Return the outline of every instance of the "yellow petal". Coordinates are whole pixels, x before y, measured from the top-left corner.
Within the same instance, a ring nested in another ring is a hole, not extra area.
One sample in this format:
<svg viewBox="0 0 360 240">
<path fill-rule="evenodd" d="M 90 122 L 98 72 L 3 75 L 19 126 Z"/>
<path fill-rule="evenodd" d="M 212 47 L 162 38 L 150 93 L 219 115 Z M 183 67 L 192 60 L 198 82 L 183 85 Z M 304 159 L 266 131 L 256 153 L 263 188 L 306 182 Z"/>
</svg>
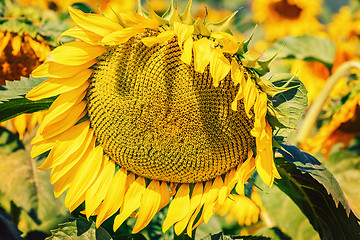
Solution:
<svg viewBox="0 0 360 240">
<path fill-rule="evenodd" d="M 99 45 L 98 44 L 103 37 L 103 36 L 100 35 L 91 31 L 87 30 L 86 29 L 79 26 L 75 26 L 69 29 L 64 32 L 59 36 L 58 41 L 60 40 L 62 36 L 68 36 L 73 37 L 77 39 L 79 39 L 89 44 L 95 45 Z"/>
<path fill-rule="evenodd" d="M 160 186 L 161 203 L 160 203 L 158 211 L 159 211 L 167 205 L 170 201 L 170 193 L 169 188 L 166 182 L 162 182 Z"/>
<path fill-rule="evenodd" d="M 193 25 L 189 25 L 179 22 L 174 22 L 174 31 L 178 38 L 178 42 L 180 47 L 180 49 L 182 49 L 182 45 L 185 41 L 191 37 L 194 31 L 194 27 Z"/>
<path fill-rule="evenodd" d="M 54 62 L 46 62 L 35 69 L 31 74 L 34 78 L 46 77 L 63 78 L 67 78 L 72 77 L 78 73 L 90 67 L 96 63 L 98 59 L 93 59 L 88 62 L 81 65 L 74 66 L 70 66 L 61 64 Z"/>
<path fill-rule="evenodd" d="M 145 190 L 141 200 L 141 205 L 138 213 L 138 217 L 132 232 L 133 234 L 138 232 L 148 225 L 151 220 L 157 212 L 159 208 L 161 201 L 160 189 L 160 185 L 159 181 L 155 180 L 152 180 L 151 182 Z"/>
<path fill-rule="evenodd" d="M 189 184 L 181 184 L 174 198 L 171 202 L 168 210 L 167 215 L 163 223 L 162 230 L 165 233 L 172 225 L 186 217 L 190 209 L 190 201 L 189 192 L 190 194 Z"/>
<path fill-rule="evenodd" d="M 222 47 L 222 52 L 232 54 L 230 55 L 234 55 L 238 50 L 238 42 L 235 37 L 228 33 L 224 32 L 219 32 L 217 33 L 213 33 L 212 32 L 211 37 L 216 38 Z"/>
<path fill-rule="evenodd" d="M 56 181 L 54 189 L 54 193 L 56 198 L 58 197 L 73 184 L 73 181 L 77 173 L 82 169 L 84 164 L 85 164 L 85 161 L 78 161 L 73 164 L 67 164 L 71 166 L 66 173 L 60 178 Z M 92 141 L 92 145 L 87 149 L 86 154 L 83 156 L 85 160 L 86 159 L 92 151 L 94 149 L 95 141 Z M 52 171 L 52 173 L 57 170 L 60 170 L 55 167 Z M 68 160 L 65 164 L 68 163 L 73 163 Z M 73 202 L 75 202 L 79 199 L 75 199 L 75 201 Z M 59 167 L 62 166 L 61 164 Z"/>
<path fill-rule="evenodd" d="M 42 135 L 43 138 L 50 138 L 61 133 L 65 131 L 71 127 L 85 115 L 86 111 L 86 102 L 82 100 L 85 94 L 83 87 L 76 89 L 60 95 L 53 103 L 49 109 L 48 113 L 45 117 L 43 122 L 39 128 L 38 132 Z M 85 85 L 87 88 L 87 81 Z"/>
<path fill-rule="evenodd" d="M 61 64 L 74 66 L 75 65 L 81 65 L 86 63 L 90 61 L 104 53 L 108 48 L 101 46 L 96 46 L 83 42 L 77 41 L 67 43 L 56 48 L 48 54 L 47 62 L 55 62 Z"/>
<path fill-rule="evenodd" d="M 12 40 L 12 50 L 13 48 L 12 53 L 13 55 L 17 55 L 20 51 L 21 47 L 22 39 L 20 35 L 17 35 L 13 37 Z"/>
<path fill-rule="evenodd" d="M 67 160 L 66 159 L 77 151 L 83 142 L 84 142 L 89 130 L 89 120 L 79 124 L 75 126 L 61 134 L 53 147 L 46 160 L 38 169 L 42 170 L 51 168 L 60 164 Z"/>
<path fill-rule="evenodd" d="M 198 73 L 203 73 L 205 69 L 210 62 L 211 56 L 211 52 L 213 49 L 213 42 L 210 40 L 206 38 L 201 38 L 200 40 L 196 41 L 193 43 L 194 55 L 194 65 L 195 71 L 200 72 Z"/>
<path fill-rule="evenodd" d="M 157 21 L 153 19 L 150 19 L 132 11 L 127 11 L 123 12 L 120 12 L 119 15 L 122 20 L 129 26 L 133 26 L 146 28 L 153 29 L 158 29 L 159 27 Z"/>
<path fill-rule="evenodd" d="M 212 51 L 212 56 L 210 62 L 210 72 L 213 79 L 213 83 L 214 87 L 218 87 L 221 80 L 225 78 L 228 74 L 230 71 L 230 63 L 228 60 L 222 53 L 215 49 L 215 50 Z"/>
<path fill-rule="evenodd" d="M 259 174 L 260 178 L 270 187 L 272 186 L 274 180 L 273 167 L 274 167 L 273 160 L 272 140 L 272 136 L 271 127 L 268 123 L 266 123 L 266 127 L 259 138 L 261 138 L 261 142 L 263 147 L 263 149 L 258 150 L 255 159 L 255 163 L 256 169 Z"/>
<path fill-rule="evenodd" d="M 54 96 L 76 89 L 82 85 L 88 80 L 91 75 L 93 71 L 92 69 L 85 69 L 72 77 L 68 78 L 50 78 L 43 82 L 33 89 L 26 94 L 26 98 L 30 100 L 34 101 Z"/>
<path fill-rule="evenodd" d="M 205 223 L 207 223 L 212 215 L 216 212 L 215 206 L 217 198 L 218 198 L 219 194 L 219 192 L 224 183 L 221 177 L 222 176 L 217 176 L 214 181 L 209 192 L 205 201 L 203 212 L 204 218 Z"/>
<path fill-rule="evenodd" d="M 180 235 L 185 229 L 192 215 L 195 211 L 198 207 L 199 208 L 201 202 L 203 191 L 203 184 L 200 182 L 199 182 L 195 184 L 191 197 L 190 202 L 190 210 L 186 216 L 186 217 L 181 220 L 175 224 L 174 228 L 176 235 Z"/>
<path fill-rule="evenodd" d="M 237 64 L 236 60 L 232 59 L 231 64 L 231 77 L 233 81 L 235 86 L 239 84 L 242 85 L 243 81 L 245 84 L 244 74 L 244 70 L 241 68 L 240 70 L 238 63 Z M 243 87 L 245 86 L 241 86 L 239 87 Z"/>
<path fill-rule="evenodd" d="M 254 82 L 252 81 L 250 76 L 248 75 L 244 90 L 244 99 L 245 111 L 248 117 L 251 118 L 250 111 L 253 106 L 258 95 L 258 90 L 256 87 Z"/>
<path fill-rule="evenodd" d="M 195 228 L 203 222 L 203 219 L 199 219 L 199 224 L 196 226 L 193 225 L 194 221 L 197 219 L 198 215 L 200 212 L 201 208 L 199 207 L 198 207 L 195 212 L 191 217 L 188 224 L 187 229 L 187 233 L 189 237 L 192 237 L 192 233 Z"/>
<path fill-rule="evenodd" d="M 75 165 L 82 162 L 81 159 L 86 159 L 94 147 L 95 142 L 95 138 L 93 135 L 93 130 L 89 128 L 89 131 L 84 142 L 83 142 L 79 148 L 75 153 L 68 157 L 64 163 L 58 165 L 53 168 L 50 177 L 50 182 L 52 183 L 56 182 L 61 178 L 65 176 Z"/>
<path fill-rule="evenodd" d="M 187 39 L 184 44 L 184 49 L 182 54 L 180 58 L 183 62 L 189 65 L 191 64 L 192 58 L 193 41 L 192 37 L 191 37 Z"/>
<path fill-rule="evenodd" d="M 235 188 L 236 192 L 241 195 L 244 195 L 244 185 L 245 183 L 250 177 L 255 170 L 255 160 L 249 153 L 249 158 L 239 167 L 236 174 L 238 175 L 237 179 L 239 179 L 239 180 Z"/>
<path fill-rule="evenodd" d="M 31 155 L 30 153 L 31 158 L 34 158 L 39 155 L 46 152 L 51 149 L 57 140 L 58 138 L 56 135 L 55 137 L 38 142 L 35 144 L 33 144 L 31 151 Z"/>
<path fill-rule="evenodd" d="M 101 15 L 97 14 L 90 14 L 84 13 L 80 10 L 75 9 L 69 6 L 69 12 L 71 16 L 75 23 L 83 28 L 102 36 L 106 36 L 112 32 L 122 29 L 123 27 L 119 24 Z"/>
<path fill-rule="evenodd" d="M 10 32 L 6 32 L 8 33 L 1 39 L 0 44 L 0 55 L 1 57 L 4 52 L 4 50 L 8 44 L 11 38 L 11 34 Z"/>
<path fill-rule="evenodd" d="M 139 176 L 130 186 L 125 195 L 123 204 L 120 210 L 120 214 L 115 217 L 114 221 L 113 230 L 116 231 L 127 218 L 137 209 L 141 206 L 141 199 L 143 194 L 145 190 L 145 180 L 143 177 Z"/>
<path fill-rule="evenodd" d="M 85 206 L 87 219 L 88 218 L 94 213 L 94 212 L 98 207 L 105 197 L 105 196 L 110 185 L 110 184 L 115 172 L 115 164 L 112 160 L 110 162 L 108 157 L 103 156 L 103 160 L 104 164 L 102 169 L 100 171 L 98 176 L 97 176 L 95 181 L 89 188 L 86 192 Z"/>
<path fill-rule="evenodd" d="M 219 192 L 218 201 L 219 204 L 222 205 L 223 205 L 225 201 L 229 195 L 235 184 L 236 183 L 232 184 L 232 179 L 234 179 L 236 174 L 236 173 L 235 169 L 231 169 L 228 173 L 226 173 L 224 184 L 224 186 L 222 186 Z"/>
<path fill-rule="evenodd" d="M 85 193 L 80 197 L 79 197 L 77 201 L 71 205 L 69 207 L 69 212 L 71 213 L 85 201 Z"/>
<path fill-rule="evenodd" d="M 117 44 L 124 43 L 130 39 L 132 37 L 140 33 L 142 33 L 146 31 L 146 29 L 142 27 L 129 27 L 112 33 L 104 37 L 101 42 L 102 42 L 102 44 L 116 45 Z"/>
<path fill-rule="evenodd" d="M 17 116 L 11 119 L 10 121 L 14 130 L 19 134 L 19 138 L 21 141 L 23 137 L 26 129 L 27 127 L 27 119 L 26 114 L 22 114 L 22 115 Z"/>
<path fill-rule="evenodd" d="M 68 191 L 66 195 L 65 202 L 65 206 L 67 207 L 71 205 L 76 202 L 79 197 L 86 192 L 89 187 L 93 182 L 98 174 L 101 166 L 103 162 L 102 159 L 103 154 L 103 150 L 101 146 L 97 146 L 92 150 L 87 158 L 82 160 L 84 163 L 83 167 L 77 172 Z"/>
<path fill-rule="evenodd" d="M 171 39 L 175 36 L 175 32 L 171 30 L 163 32 L 158 35 L 153 37 L 149 37 L 143 38 L 141 40 L 145 45 L 149 47 L 153 46 L 153 45 L 158 43 L 162 43 Z"/>
<path fill-rule="evenodd" d="M 125 190 L 127 179 L 127 174 L 125 169 L 121 168 L 116 173 L 109 184 L 109 188 L 104 199 L 103 203 L 102 203 L 100 208 L 99 213 L 96 219 L 96 227 L 98 228 L 107 218 L 111 216 L 116 212 L 117 212 L 121 205 L 122 205 L 125 193 L 126 188 Z"/>
<path fill-rule="evenodd" d="M 265 128 L 266 124 L 266 120 L 265 119 L 267 111 L 267 97 L 266 93 L 260 92 L 259 91 L 259 96 L 258 96 L 254 106 L 254 111 L 255 115 L 254 126 L 252 130 L 251 131 L 251 135 L 255 137 L 259 137 L 262 132 Z"/>
</svg>

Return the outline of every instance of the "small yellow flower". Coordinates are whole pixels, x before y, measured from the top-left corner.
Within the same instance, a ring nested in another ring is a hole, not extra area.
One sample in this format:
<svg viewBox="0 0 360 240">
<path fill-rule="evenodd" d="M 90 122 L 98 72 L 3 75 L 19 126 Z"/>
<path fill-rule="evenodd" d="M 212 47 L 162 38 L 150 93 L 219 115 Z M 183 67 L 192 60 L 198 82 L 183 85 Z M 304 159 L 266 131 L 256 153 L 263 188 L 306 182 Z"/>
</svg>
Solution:
<svg viewBox="0 0 360 240">
<path fill-rule="evenodd" d="M 35 100 L 59 95 L 50 108 L 32 143 L 33 147 L 31 153 L 33 157 L 50 150 L 48 157 L 40 169 L 52 168 L 51 182 L 55 184 L 55 193 L 57 197 L 67 190 L 65 205 L 72 211 L 85 201 L 85 213 L 87 217 L 96 215 L 96 226 L 100 226 L 109 216 L 116 215 L 113 228 L 117 229 L 128 217 L 138 217 L 132 232 L 137 233 L 146 226 L 158 211 L 169 204 L 167 216 L 163 224 L 164 233 L 173 225 L 177 235 L 185 230 L 190 236 L 193 229 L 203 222 L 207 222 L 219 207 L 223 205 L 233 189 L 244 197 L 244 184 L 256 169 L 264 182 L 271 187 L 275 178 L 280 178 L 273 161 L 272 128 L 266 119 L 268 98 L 258 85 L 258 81 L 263 81 L 255 73 L 243 64 L 238 52 L 242 47 L 232 35 L 225 32 L 221 26 L 195 21 L 190 14 L 191 0 L 184 13 L 179 15 L 176 8 L 170 8 L 170 15 L 161 19 L 150 7 L 148 16 L 144 14 L 141 7 L 138 12 L 119 12 L 119 21 L 114 21 L 102 15 L 84 13 L 70 7 L 69 11 L 76 25 L 62 34 L 74 37 L 77 41 L 64 44 L 51 52 L 45 62 L 31 73 L 35 77 L 51 77 L 25 95 L 28 99 Z"/>
</svg>

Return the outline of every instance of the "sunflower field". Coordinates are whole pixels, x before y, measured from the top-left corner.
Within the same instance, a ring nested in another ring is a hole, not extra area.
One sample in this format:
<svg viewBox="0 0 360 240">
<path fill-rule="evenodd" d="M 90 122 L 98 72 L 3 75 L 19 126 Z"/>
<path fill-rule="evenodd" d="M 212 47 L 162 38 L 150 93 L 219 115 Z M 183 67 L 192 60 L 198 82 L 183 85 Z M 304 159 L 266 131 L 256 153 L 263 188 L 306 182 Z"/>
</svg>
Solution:
<svg viewBox="0 0 360 240">
<path fill-rule="evenodd" d="M 76 239 L 127 240 L 230 240 L 234 239 L 317 240 L 360 240 L 360 0 L 145 0 L 0 0 L 0 240 Z"/>
</svg>

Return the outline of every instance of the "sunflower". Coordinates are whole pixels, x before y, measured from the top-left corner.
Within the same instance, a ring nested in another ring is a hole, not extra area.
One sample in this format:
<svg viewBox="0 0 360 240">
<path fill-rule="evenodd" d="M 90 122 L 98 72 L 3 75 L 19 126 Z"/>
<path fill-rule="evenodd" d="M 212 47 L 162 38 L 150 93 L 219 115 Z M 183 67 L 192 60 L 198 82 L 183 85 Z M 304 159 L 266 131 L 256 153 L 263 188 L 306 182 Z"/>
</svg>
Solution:
<svg viewBox="0 0 360 240">
<path fill-rule="evenodd" d="M 42 34 L 43 31 L 51 30 L 46 24 L 51 21 L 56 21 L 57 16 L 55 12 L 50 11 L 45 13 L 40 9 L 32 7 L 26 7 L 7 1 L 1 13 L 0 40 L 0 86 L 5 86 L 7 81 L 16 81 L 21 79 L 21 77 L 29 77 L 31 72 L 37 67 L 43 63 L 50 52 L 56 37 L 52 36 L 57 31 L 48 31 L 53 34 Z M 25 133 L 30 133 L 36 124 L 40 123 L 45 114 L 40 112 L 38 113 L 21 115 L 11 119 L 7 122 L 3 122 L 1 126 L 8 127 L 14 132 L 19 134 L 19 138 L 22 139 Z"/>
<path fill-rule="evenodd" d="M 332 116 L 330 121 L 322 126 L 317 134 L 313 137 L 308 139 L 303 142 L 301 147 L 306 151 L 314 153 L 320 150 L 327 159 L 330 155 L 331 149 L 335 144 L 340 143 L 345 147 L 349 146 L 350 143 L 355 137 L 360 135 L 359 123 L 360 121 L 360 94 L 357 95 L 345 102 L 337 112 Z"/>
<path fill-rule="evenodd" d="M 304 84 L 308 92 L 308 100 L 310 104 L 315 100 L 331 74 L 335 73 L 340 66 L 348 61 L 355 61 L 359 60 L 356 51 L 356 44 L 350 42 L 340 41 L 335 41 L 335 55 L 334 62 L 331 68 L 329 68 L 320 62 L 314 61 L 294 60 L 291 66 L 291 74 L 297 74 L 299 78 Z M 340 98 L 348 94 L 350 90 L 347 79 L 343 76 L 337 83 L 330 93 L 330 99 Z"/>
<path fill-rule="evenodd" d="M 313 33 L 321 29 L 322 27 L 321 23 L 316 19 L 321 9 L 322 0 L 309 1 L 305 0 L 253 0 L 252 8 L 254 15 L 254 20 L 264 26 L 266 38 L 269 40 L 275 40 L 288 35 L 296 36 Z"/>
<path fill-rule="evenodd" d="M 20 80 L 21 76 L 29 77 L 31 72 L 42 63 L 45 61 L 47 55 L 51 50 L 49 44 L 45 42 L 41 36 L 37 36 L 35 39 L 28 34 L 19 34 L 15 32 L 0 31 L 0 85 L 5 85 L 5 80 Z"/>
<path fill-rule="evenodd" d="M 329 24 L 329 31 L 328 29 L 330 36 L 334 39 L 336 39 L 348 41 L 357 41 L 359 40 L 360 32 L 360 26 L 359 28 L 360 20 L 360 11 L 356 11 L 355 13 L 352 13 L 350 7 L 348 6 L 344 6 L 340 8 L 339 13 L 335 14 L 332 20 Z"/>
<path fill-rule="evenodd" d="M 242 51 L 244 43 L 239 43 L 228 31 L 227 27 L 234 14 L 217 24 L 198 22 L 191 17 L 191 0 L 182 16 L 172 4 L 164 17 L 160 17 L 150 8 L 147 15 L 140 6 L 137 12 L 119 12 L 118 21 L 113 21 L 102 15 L 90 14 L 69 7 L 69 12 L 76 25 L 62 34 L 79 40 L 58 47 L 49 54 L 46 62 L 31 73 L 35 77 L 51 77 L 27 93 L 27 99 L 36 100 L 59 95 L 49 109 L 32 143 L 31 157 L 50 151 L 48 157 L 40 169 L 52 169 L 50 181 L 55 184 L 55 197 L 67 191 L 64 205 L 72 211 L 85 201 L 84 213 L 88 218 L 96 214 L 96 227 L 100 226 L 109 216 L 116 215 L 113 226 L 114 232 L 129 217 L 137 217 L 133 230 L 134 234 L 145 228 L 157 212 L 169 204 L 167 215 L 162 226 L 164 233 L 173 225 L 177 236 L 185 230 L 190 234 L 200 224 L 207 221 L 226 200 L 233 189 L 240 195 L 244 195 L 244 184 L 256 169 L 262 180 L 270 187 L 275 178 L 280 178 L 273 161 L 272 128 L 266 119 L 267 107 L 270 102 L 264 89 L 275 91 L 271 84 L 265 82 L 250 66 L 255 67 L 255 62 L 243 58 Z"/>
</svg>

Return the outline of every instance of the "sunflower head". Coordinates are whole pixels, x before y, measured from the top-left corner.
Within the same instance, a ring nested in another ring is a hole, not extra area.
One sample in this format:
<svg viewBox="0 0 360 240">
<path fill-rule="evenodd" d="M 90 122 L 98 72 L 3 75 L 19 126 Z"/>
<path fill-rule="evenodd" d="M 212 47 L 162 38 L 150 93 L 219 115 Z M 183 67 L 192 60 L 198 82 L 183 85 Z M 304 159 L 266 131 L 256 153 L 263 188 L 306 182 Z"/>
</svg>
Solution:
<svg viewBox="0 0 360 240">
<path fill-rule="evenodd" d="M 254 14 L 254 20 L 264 26 L 267 40 L 273 40 L 278 39 L 288 35 L 297 36 L 316 32 L 322 28 L 322 26 L 316 18 L 321 10 L 322 0 L 316 0 L 312 1 L 300 0 L 296 1 L 292 0 L 254 0 L 252 6 Z"/>
<path fill-rule="evenodd" d="M 6 1 L 5 5 L 1 14 L 0 25 L 0 85 L 5 85 L 5 80 L 13 81 L 16 80 L 20 80 L 20 76 L 28 77 L 35 68 L 45 61 L 47 54 L 51 51 L 51 47 L 57 45 L 55 40 L 58 35 L 56 31 L 54 31 L 54 24 L 58 22 L 56 13 L 51 11 L 45 12 L 33 7 L 24 7 L 10 1 Z"/>
<path fill-rule="evenodd" d="M 235 13 L 217 23 L 208 23 L 193 19 L 190 13 L 191 1 L 182 15 L 172 3 L 169 9 L 161 18 L 150 8 L 147 13 L 139 4 L 137 13 L 131 11 L 118 13 L 117 22 L 101 15 L 84 13 L 69 7 L 70 14 L 77 25 L 61 34 L 79 39 L 56 48 L 49 54 L 44 64 L 31 72 L 34 77 L 51 77 L 25 95 L 30 101 L 59 95 L 50 108 L 33 141 L 32 157 L 51 150 L 41 169 L 52 168 L 51 180 L 55 185 L 55 195 L 58 196 L 68 189 L 65 204 L 72 211 L 85 201 L 85 215 L 96 215 L 97 226 L 116 213 L 114 231 L 130 216 L 137 217 L 133 232 L 138 232 L 148 224 L 154 215 L 171 201 L 163 227 L 163 231 L 174 225 L 176 235 L 187 229 L 188 234 L 203 221 L 207 222 L 211 216 L 223 204 L 234 188 L 238 194 L 244 195 L 244 185 L 256 168 L 260 176 L 267 185 L 271 186 L 275 178 L 280 178 L 273 161 L 272 127 L 266 119 L 270 114 L 267 107 L 273 105 L 267 98 L 288 89 L 276 86 L 260 77 L 267 72 L 269 61 L 262 61 L 246 54 L 249 39 L 238 42 L 229 32 L 230 23 Z"/>
</svg>

